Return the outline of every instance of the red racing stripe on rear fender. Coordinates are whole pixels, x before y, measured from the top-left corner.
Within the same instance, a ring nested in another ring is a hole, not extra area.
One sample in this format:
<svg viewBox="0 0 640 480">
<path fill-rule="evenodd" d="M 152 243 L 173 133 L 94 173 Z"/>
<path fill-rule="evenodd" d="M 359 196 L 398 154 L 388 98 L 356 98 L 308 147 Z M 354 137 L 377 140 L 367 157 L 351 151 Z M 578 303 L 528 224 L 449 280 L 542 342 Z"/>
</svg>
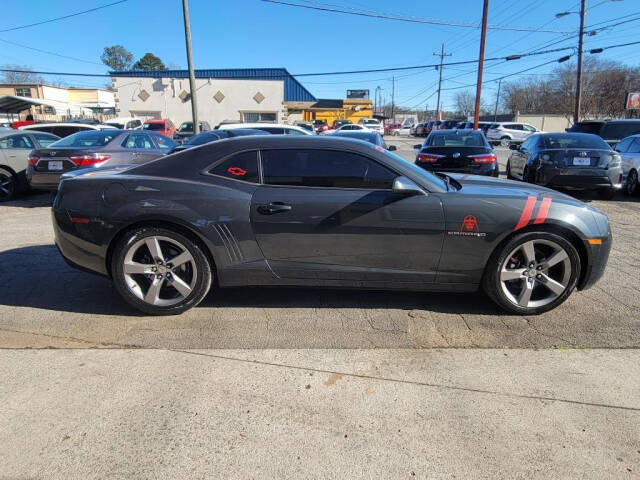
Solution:
<svg viewBox="0 0 640 480">
<path fill-rule="evenodd" d="M 536 197 L 532 196 L 529 196 L 526 202 L 519 221 L 513 230 L 515 231 L 524 227 L 528 224 L 531 218 L 536 202 Z"/>
<path fill-rule="evenodd" d="M 550 206 L 552 202 L 552 198 L 544 197 L 538 209 L 537 215 L 534 221 L 534 224 L 540 224 L 545 222 L 547 217 Z"/>
</svg>

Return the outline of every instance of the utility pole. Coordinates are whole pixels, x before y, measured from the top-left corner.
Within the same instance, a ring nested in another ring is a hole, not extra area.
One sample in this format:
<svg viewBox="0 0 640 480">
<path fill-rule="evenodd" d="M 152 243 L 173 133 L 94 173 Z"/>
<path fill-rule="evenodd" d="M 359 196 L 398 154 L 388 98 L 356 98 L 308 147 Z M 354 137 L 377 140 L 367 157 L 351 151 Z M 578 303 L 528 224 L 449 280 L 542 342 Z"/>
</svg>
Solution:
<svg viewBox="0 0 640 480">
<path fill-rule="evenodd" d="M 394 104 L 395 84 L 395 77 L 392 77 L 392 90 L 391 113 L 392 123 L 395 123 L 395 108 Z"/>
<path fill-rule="evenodd" d="M 439 78 L 437 98 L 436 113 L 436 120 L 441 120 L 440 115 L 441 117 L 440 104 L 441 93 L 442 75 L 444 57 L 453 55 L 451 54 L 445 54 L 445 45 L 443 42 L 441 49 L 441 54 L 433 53 L 433 55 L 440 57 L 439 74 Z"/>
<path fill-rule="evenodd" d="M 478 66 L 477 83 L 475 103 L 474 122 L 474 130 L 478 129 L 479 116 L 480 110 L 482 86 L 483 69 L 486 34 L 487 28 L 489 4 L 489 0 L 484 0 L 481 36 L 479 58 Z"/>
<path fill-rule="evenodd" d="M 579 44 L 578 47 L 577 72 L 575 102 L 573 120 L 575 125 L 579 121 L 581 108 L 582 82 L 583 52 L 583 46 L 584 28 L 586 9 L 586 0 L 581 0 L 580 19 Z"/>
<path fill-rule="evenodd" d="M 502 78 L 500 78 L 499 81 L 498 88 L 495 105 L 494 114 L 494 123 L 497 122 L 497 112 L 498 108 L 499 98 L 501 87 L 501 82 Z"/>
<path fill-rule="evenodd" d="M 191 35 L 189 13 L 188 0 L 182 0 L 186 46 L 187 58 L 189 74 L 190 94 L 194 135 L 199 134 L 199 128 L 196 94 L 195 76 L 192 57 Z"/>
</svg>

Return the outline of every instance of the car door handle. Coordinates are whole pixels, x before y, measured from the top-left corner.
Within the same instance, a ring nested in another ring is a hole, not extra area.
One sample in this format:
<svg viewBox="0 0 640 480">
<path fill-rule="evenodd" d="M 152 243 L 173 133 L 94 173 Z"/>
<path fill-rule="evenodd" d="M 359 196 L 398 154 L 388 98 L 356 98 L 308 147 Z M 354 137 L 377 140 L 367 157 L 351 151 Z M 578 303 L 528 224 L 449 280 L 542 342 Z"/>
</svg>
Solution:
<svg viewBox="0 0 640 480">
<path fill-rule="evenodd" d="M 291 205 L 284 204 L 283 202 L 272 202 L 267 205 L 262 205 L 258 206 L 257 211 L 262 214 L 267 215 L 288 211 L 292 209 Z"/>
</svg>

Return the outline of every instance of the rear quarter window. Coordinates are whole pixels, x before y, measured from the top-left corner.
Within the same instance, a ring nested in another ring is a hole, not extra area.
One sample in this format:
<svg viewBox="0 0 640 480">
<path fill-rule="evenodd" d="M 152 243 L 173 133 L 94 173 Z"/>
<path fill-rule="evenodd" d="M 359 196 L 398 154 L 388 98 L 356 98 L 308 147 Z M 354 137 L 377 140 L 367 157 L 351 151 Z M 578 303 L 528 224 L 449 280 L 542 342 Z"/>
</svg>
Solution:
<svg viewBox="0 0 640 480">
<path fill-rule="evenodd" d="M 208 170 L 207 174 L 214 175 L 236 180 L 240 180 L 253 183 L 259 183 L 258 163 L 257 156 L 257 151 L 240 152 L 218 163 Z"/>
</svg>

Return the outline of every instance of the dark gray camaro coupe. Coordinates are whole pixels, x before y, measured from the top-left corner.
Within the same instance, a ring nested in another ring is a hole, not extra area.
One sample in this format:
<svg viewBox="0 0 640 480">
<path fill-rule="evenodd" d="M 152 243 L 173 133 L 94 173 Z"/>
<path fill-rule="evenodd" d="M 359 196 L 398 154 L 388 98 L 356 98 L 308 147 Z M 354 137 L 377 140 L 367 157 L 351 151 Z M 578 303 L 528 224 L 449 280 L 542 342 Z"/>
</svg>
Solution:
<svg viewBox="0 0 640 480">
<path fill-rule="evenodd" d="M 121 296 L 137 309 L 153 314 L 177 314 L 198 304 L 213 286 L 284 285 L 471 292 L 481 287 L 499 306 L 516 314 L 536 314 L 558 306 L 576 289 L 585 289 L 601 278 L 611 246 L 611 232 L 606 215 L 568 196 L 534 185 L 477 176 L 432 174 L 377 146 L 355 140 L 326 137 L 250 136 L 217 141 L 134 167 L 77 172 L 63 177 L 52 210 L 57 245 L 69 264 L 110 277 Z"/>
</svg>

